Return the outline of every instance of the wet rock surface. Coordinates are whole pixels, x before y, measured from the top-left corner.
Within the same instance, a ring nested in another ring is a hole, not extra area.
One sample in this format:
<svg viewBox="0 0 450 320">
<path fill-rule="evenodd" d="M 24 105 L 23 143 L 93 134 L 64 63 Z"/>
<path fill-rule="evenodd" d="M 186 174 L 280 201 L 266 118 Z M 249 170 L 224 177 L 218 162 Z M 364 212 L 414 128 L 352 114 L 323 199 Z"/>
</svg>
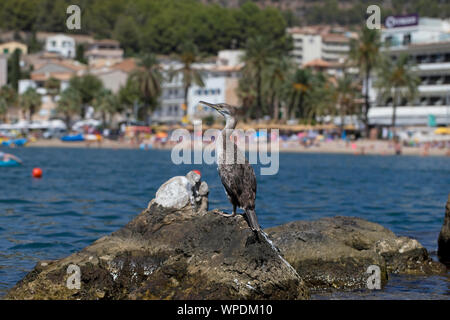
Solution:
<svg viewBox="0 0 450 320">
<path fill-rule="evenodd" d="M 146 210 L 122 228 L 108 236 L 99 239 L 89 246 L 80 251 L 60 260 L 39 262 L 4 298 L 11 299 L 308 299 L 310 292 L 316 293 L 333 290 L 350 290 L 368 287 L 368 279 L 374 275 L 368 270 L 374 266 L 379 268 L 381 286 L 386 284 L 390 273 L 417 275 L 446 274 L 446 266 L 431 259 L 426 249 L 416 240 L 406 237 L 398 237 L 391 231 L 378 224 L 354 217 L 325 218 L 314 221 L 297 221 L 267 229 L 268 239 L 262 234 L 255 234 L 241 215 L 231 218 L 222 217 L 217 211 L 208 211 L 208 185 L 201 181 L 200 172 L 191 171 L 185 176 L 174 177 L 162 185 Z M 439 241 L 439 255 L 442 261 L 448 259 L 450 232 L 450 196 L 445 218 Z"/>
<path fill-rule="evenodd" d="M 450 194 L 449 194 L 445 213 L 444 222 L 438 238 L 438 256 L 440 261 L 445 264 L 450 268 Z"/>
<path fill-rule="evenodd" d="M 207 200 L 205 186 L 198 183 L 198 195 L 193 203 L 188 203 L 181 209 L 161 206 L 154 200 L 150 202 L 149 207 L 123 228 L 106 237 L 101 238 L 81 251 L 56 261 L 42 261 L 6 295 L 6 299 L 304 299 L 308 298 L 308 290 L 293 268 L 284 261 L 268 242 L 259 240 L 249 228 L 243 217 L 225 218 L 212 211 L 207 211 Z M 80 279 L 78 289 L 74 284 L 75 273 L 68 274 L 68 269 L 72 264 L 79 268 Z"/>
<path fill-rule="evenodd" d="M 398 237 L 391 231 L 377 224 L 359 218 L 347 217 L 335 217 L 333 218 L 325 218 L 314 221 L 297 221 L 265 230 L 273 241 L 280 249 L 287 261 L 291 264 L 313 292 L 336 289 L 344 290 L 351 289 L 367 288 L 367 281 L 371 273 L 367 273 L 369 266 L 374 265 L 379 267 L 382 287 L 387 283 L 389 273 L 424 275 L 443 274 L 447 271 L 442 264 L 431 259 L 427 251 L 417 240 L 406 237 Z"/>
</svg>

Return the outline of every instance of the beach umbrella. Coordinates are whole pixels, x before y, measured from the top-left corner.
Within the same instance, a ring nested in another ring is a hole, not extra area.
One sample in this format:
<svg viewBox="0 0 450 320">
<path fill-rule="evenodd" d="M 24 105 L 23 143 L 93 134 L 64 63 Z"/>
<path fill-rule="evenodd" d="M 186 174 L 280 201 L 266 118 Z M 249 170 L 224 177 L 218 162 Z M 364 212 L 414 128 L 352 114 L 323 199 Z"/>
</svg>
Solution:
<svg viewBox="0 0 450 320">
<path fill-rule="evenodd" d="M 169 137 L 167 136 L 169 135 L 165 132 L 158 132 L 157 134 L 156 132 L 156 137 L 161 139 Z"/>
<path fill-rule="evenodd" d="M 59 119 L 55 119 L 50 121 L 49 122 L 49 128 L 54 129 L 63 129 L 63 130 L 67 129 L 65 122 Z"/>
<path fill-rule="evenodd" d="M 444 134 L 442 135 L 450 134 L 450 128 L 446 127 L 441 127 L 437 128 L 434 132 L 436 134 Z"/>
</svg>

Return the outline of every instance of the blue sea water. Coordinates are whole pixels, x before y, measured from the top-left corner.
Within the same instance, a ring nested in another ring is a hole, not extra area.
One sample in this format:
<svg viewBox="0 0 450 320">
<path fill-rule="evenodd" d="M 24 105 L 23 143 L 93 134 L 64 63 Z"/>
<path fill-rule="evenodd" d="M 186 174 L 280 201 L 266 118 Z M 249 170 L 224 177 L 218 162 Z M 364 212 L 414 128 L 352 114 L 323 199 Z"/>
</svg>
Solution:
<svg viewBox="0 0 450 320">
<path fill-rule="evenodd" d="M 190 169 L 199 169 L 210 187 L 210 208 L 219 208 L 230 211 L 231 207 L 225 195 L 214 165 L 175 165 L 171 162 L 170 151 L 161 151 L 54 148 L 16 148 L 2 151 L 11 152 L 23 159 L 24 166 L 13 168 L 0 168 L 0 296 L 30 271 L 39 260 L 61 258 L 85 247 L 100 237 L 108 234 L 123 226 L 145 208 L 161 184 L 173 176 L 186 174 Z M 269 227 L 295 220 L 310 220 L 338 215 L 356 216 L 379 223 L 398 234 L 416 238 L 435 256 L 438 234 L 443 222 L 445 204 L 450 190 L 450 159 L 443 157 L 387 156 L 367 156 L 281 153 L 279 174 L 271 176 L 260 176 L 256 167 L 258 186 L 256 211 L 262 227 Z M 448 276 L 416 277 L 393 276 L 384 290 L 316 295 L 316 299 L 450 299 L 450 280 Z M 43 168 L 43 179 L 35 179 L 30 176 L 33 167 Z"/>
</svg>

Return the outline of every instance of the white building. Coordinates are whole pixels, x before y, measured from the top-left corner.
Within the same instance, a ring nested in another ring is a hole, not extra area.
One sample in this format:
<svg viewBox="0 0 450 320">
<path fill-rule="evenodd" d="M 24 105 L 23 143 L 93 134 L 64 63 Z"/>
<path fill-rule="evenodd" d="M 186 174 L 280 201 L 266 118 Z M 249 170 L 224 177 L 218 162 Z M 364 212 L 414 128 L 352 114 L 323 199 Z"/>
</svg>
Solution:
<svg viewBox="0 0 450 320">
<path fill-rule="evenodd" d="M 200 87 L 195 85 L 190 88 L 188 96 L 189 106 L 188 114 L 191 119 L 200 119 L 211 115 L 216 117 L 220 115 L 212 109 L 199 104 L 200 100 L 212 103 L 227 103 L 231 105 L 239 105 L 239 100 L 237 94 L 238 82 L 241 74 L 240 71 L 243 67 L 242 58 L 245 53 L 241 50 L 220 50 L 215 64 L 207 64 L 199 66 L 202 70 L 204 87 Z"/>
<path fill-rule="evenodd" d="M 302 28 L 296 27 L 287 29 L 288 34 L 290 34 L 293 40 L 293 49 L 291 54 L 295 62 L 300 66 L 302 66 L 314 60 L 320 59 L 328 62 L 337 63 L 337 62 L 342 63 L 347 56 L 350 50 L 350 40 L 356 35 L 340 28 L 333 28 L 329 26 L 311 26 Z"/>
<path fill-rule="evenodd" d="M 7 56 L 5 55 L 0 54 L 0 87 L 1 87 L 7 84 L 8 69 L 7 66 Z"/>
<path fill-rule="evenodd" d="M 212 109 L 199 104 L 200 101 L 205 101 L 211 103 L 222 103 L 226 101 L 225 95 L 226 85 L 226 75 L 221 74 L 208 71 L 204 71 L 203 74 L 204 87 L 200 87 L 196 85 L 191 87 L 189 91 L 188 99 L 189 103 L 189 108 L 188 113 L 191 118 L 201 118 L 212 115 L 216 117 L 217 113 Z"/>
<path fill-rule="evenodd" d="M 85 56 L 88 59 L 89 65 L 98 65 L 99 63 L 111 65 L 122 61 L 124 52 L 120 47 L 120 43 L 116 40 L 105 39 L 101 40 L 97 40 L 89 44 L 88 50 L 86 51 Z"/>
<path fill-rule="evenodd" d="M 215 62 L 207 63 L 198 63 L 192 66 L 202 73 L 202 77 L 204 84 L 203 88 L 193 83 L 189 89 L 187 98 L 188 104 L 187 116 L 190 120 L 201 119 L 209 115 L 218 116 L 217 112 L 198 104 L 202 100 L 213 103 L 221 103 L 223 102 L 235 105 L 239 104 L 236 91 L 242 66 L 241 59 L 244 51 L 236 50 L 224 50 L 219 52 Z M 179 74 L 171 79 L 167 76 L 170 70 L 175 70 L 181 67 L 180 63 L 173 61 L 168 61 L 162 64 L 166 76 L 162 86 L 162 92 L 159 103 L 159 108 L 152 114 L 152 120 L 156 122 L 169 123 L 177 123 L 181 122 L 184 114 L 184 89 L 182 76 Z"/>
<path fill-rule="evenodd" d="M 45 51 L 50 52 L 57 53 L 64 57 L 69 58 L 74 58 L 76 54 L 75 40 L 71 37 L 61 34 L 57 34 L 57 35 L 46 37 Z"/>
<path fill-rule="evenodd" d="M 306 30 L 296 29 L 292 28 L 289 32 L 293 39 L 293 50 L 291 54 L 295 62 L 300 66 L 313 60 L 321 58 L 321 49 L 322 45 L 321 36 L 317 34 L 307 32 Z"/>
<path fill-rule="evenodd" d="M 165 79 L 162 84 L 162 92 L 160 97 L 159 106 L 153 113 L 152 117 L 152 121 L 163 123 L 177 123 L 181 122 L 184 114 L 183 108 L 184 100 L 184 91 L 182 79 L 182 75 L 178 74 L 170 79 L 169 70 L 181 67 L 181 64 L 173 63 L 163 65 Z"/>
<path fill-rule="evenodd" d="M 236 66 L 241 65 L 245 52 L 242 50 L 222 50 L 218 52 L 218 55 L 216 63 L 217 66 Z"/>
<path fill-rule="evenodd" d="M 410 125 L 428 125 L 431 121 L 438 125 L 450 125 L 450 25 L 448 21 L 438 19 L 422 18 L 413 15 L 402 17 L 391 17 L 386 19 L 386 28 L 382 30 L 381 40 L 388 46 L 383 49 L 393 60 L 401 54 L 408 54 L 411 60 L 416 64 L 415 68 L 421 80 L 418 90 L 418 95 L 414 101 L 408 101 L 404 99 L 396 109 L 397 124 L 401 126 Z M 392 99 L 383 100 L 377 89 L 372 86 L 375 81 L 374 76 L 370 82 L 370 98 L 372 106 L 369 112 L 369 120 L 372 125 L 387 126 L 391 125 L 392 111 Z"/>
</svg>

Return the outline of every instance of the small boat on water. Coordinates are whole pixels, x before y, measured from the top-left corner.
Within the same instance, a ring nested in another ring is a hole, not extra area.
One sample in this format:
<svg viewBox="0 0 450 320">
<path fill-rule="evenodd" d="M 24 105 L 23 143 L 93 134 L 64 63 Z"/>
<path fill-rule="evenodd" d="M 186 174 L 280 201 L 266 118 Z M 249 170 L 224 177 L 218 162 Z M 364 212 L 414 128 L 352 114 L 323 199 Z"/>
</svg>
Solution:
<svg viewBox="0 0 450 320">
<path fill-rule="evenodd" d="M 13 167 L 20 166 L 21 164 L 21 163 L 13 159 L 9 159 L 5 161 L 1 160 L 0 161 L 0 167 Z"/>
</svg>

